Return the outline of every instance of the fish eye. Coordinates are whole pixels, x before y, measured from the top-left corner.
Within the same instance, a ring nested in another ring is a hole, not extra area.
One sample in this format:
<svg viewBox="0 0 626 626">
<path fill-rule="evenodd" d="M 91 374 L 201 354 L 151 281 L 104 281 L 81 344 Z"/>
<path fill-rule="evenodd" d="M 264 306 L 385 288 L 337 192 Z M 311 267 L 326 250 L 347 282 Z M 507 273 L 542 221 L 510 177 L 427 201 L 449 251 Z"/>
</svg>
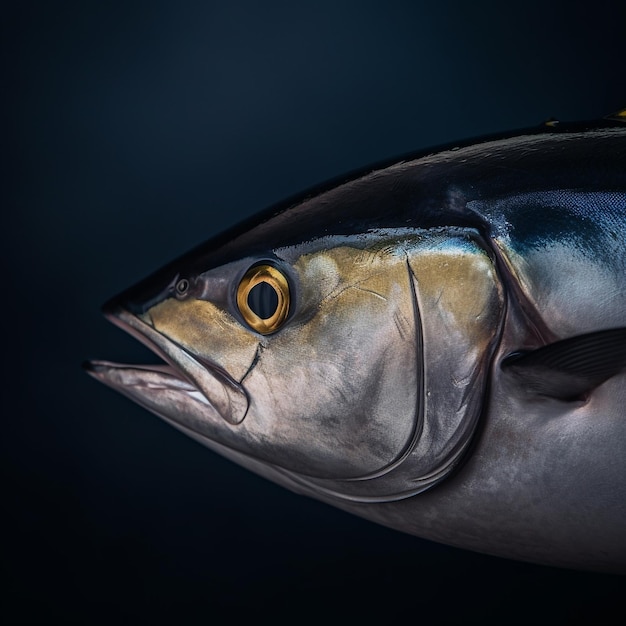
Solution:
<svg viewBox="0 0 626 626">
<path fill-rule="evenodd" d="M 262 334 L 270 334 L 277 331 L 284 323 L 288 315 L 290 303 L 290 295 L 289 286 L 286 278 L 276 267 L 266 264 L 252 266 L 245 274 L 238 285 L 236 299 L 239 310 L 246 323 L 254 330 Z"/>
<path fill-rule="evenodd" d="M 182 296 L 186 294 L 189 288 L 190 284 L 188 280 L 184 278 L 179 280 L 178 281 L 175 286 L 176 294 L 180 296 Z"/>
</svg>

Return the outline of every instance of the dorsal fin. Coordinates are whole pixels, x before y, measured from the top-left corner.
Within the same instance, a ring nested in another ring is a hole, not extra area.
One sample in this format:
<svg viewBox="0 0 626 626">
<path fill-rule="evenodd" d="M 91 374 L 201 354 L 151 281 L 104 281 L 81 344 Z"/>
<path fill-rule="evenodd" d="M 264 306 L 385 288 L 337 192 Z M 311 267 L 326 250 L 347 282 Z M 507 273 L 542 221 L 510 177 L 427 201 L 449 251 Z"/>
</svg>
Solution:
<svg viewBox="0 0 626 626">
<path fill-rule="evenodd" d="M 624 108 L 610 115 L 606 116 L 606 119 L 626 123 L 626 108 Z"/>
<path fill-rule="evenodd" d="M 529 352 L 513 353 L 503 360 L 501 367 L 521 380 L 527 389 L 537 394 L 566 401 L 583 399 L 594 389 L 626 368 L 626 328 L 615 328 L 564 339 Z"/>
</svg>

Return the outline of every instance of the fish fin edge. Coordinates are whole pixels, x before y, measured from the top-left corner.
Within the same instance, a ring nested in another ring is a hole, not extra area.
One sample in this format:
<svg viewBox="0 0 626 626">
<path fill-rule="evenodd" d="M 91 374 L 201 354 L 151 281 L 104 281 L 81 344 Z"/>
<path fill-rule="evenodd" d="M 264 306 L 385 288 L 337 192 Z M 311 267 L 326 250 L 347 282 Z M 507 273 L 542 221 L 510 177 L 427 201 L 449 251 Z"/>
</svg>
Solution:
<svg viewBox="0 0 626 626">
<path fill-rule="evenodd" d="M 515 352 L 504 358 L 501 364 L 503 371 L 511 373 L 531 393 L 564 401 L 585 401 L 593 390 L 626 368 L 626 328 L 615 328 L 567 338 L 528 352 Z"/>
<path fill-rule="evenodd" d="M 626 123 L 626 107 L 625 107 L 607 116 L 606 117 L 605 119 L 613 121 L 617 121 L 619 122 Z"/>
</svg>

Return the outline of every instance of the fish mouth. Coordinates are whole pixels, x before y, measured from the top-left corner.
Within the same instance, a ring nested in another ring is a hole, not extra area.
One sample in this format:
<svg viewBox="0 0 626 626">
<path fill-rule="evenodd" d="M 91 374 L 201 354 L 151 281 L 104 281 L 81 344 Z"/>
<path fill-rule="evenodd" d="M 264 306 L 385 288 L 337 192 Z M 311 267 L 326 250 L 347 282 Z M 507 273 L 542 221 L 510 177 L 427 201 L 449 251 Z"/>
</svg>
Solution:
<svg viewBox="0 0 626 626">
<path fill-rule="evenodd" d="M 145 345 L 163 360 L 164 364 L 144 365 L 132 365 L 99 360 L 88 361 L 83 365 L 89 374 L 167 420 L 178 422 L 183 409 L 192 407 L 206 418 L 207 413 L 215 413 L 230 425 L 237 425 L 243 421 L 249 408 L 249 398 L 244 388 L 218 366 L 205 359 L 199 358 L 158 331 L 148 322 L 135 315 L 113 300 L 102 308 L 107 319 Z"/>
</svg>

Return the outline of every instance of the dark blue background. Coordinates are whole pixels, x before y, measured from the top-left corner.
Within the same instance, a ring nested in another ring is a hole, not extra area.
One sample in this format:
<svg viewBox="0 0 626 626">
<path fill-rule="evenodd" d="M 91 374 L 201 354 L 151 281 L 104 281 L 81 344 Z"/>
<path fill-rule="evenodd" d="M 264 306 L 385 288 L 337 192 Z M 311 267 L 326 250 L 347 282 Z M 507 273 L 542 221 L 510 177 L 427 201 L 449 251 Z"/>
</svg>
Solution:
<svg viewBox="0 0 626 626">
<path fill-rule="evenodd" d="M 87 356 L 134 362 L 146 360 L 146 351 L 104 321 L 99 312 L 100 303 L 178 254 L 245 217 L 300 190 L 360 166 L 412 150 L 477 135 L 535 125 L 552 116 L 565 120 L 597 118 L 626 105 L 626 15 L 623 2 L 516 3 L 390 0 L 386 2 L 197 2 L 22 2 L 2 13 L 5 119 L 2 250 L 4 277 L 2 456 L 3 474 L 2 623 L 221 623 L 255 618 L 298 623 L 373 619 L 379 622 L 617 624 L 625 578 L 574 572 L 512 562 L 445 547 L 393 532 L 276 487 L 221 459 L 85 375 L 79 365 Z"/>
</svg>

